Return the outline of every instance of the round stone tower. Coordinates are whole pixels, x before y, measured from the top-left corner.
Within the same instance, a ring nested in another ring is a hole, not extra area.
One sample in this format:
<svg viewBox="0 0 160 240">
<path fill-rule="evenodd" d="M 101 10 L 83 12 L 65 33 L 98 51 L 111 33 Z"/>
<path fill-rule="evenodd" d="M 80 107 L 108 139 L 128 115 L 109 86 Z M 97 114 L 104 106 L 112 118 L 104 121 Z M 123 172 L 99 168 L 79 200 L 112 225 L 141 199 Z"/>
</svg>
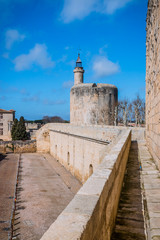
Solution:
<svg viewBox="0 0 160 240">
<path fill-rule="evenodd" d="M 70 94 L 70 121 L 72 124 L 81 125 L 114 125 L 115 117 L 115 107 L 117 106 L 118 98 L 118 89 L 114 85 L 108 84 L 97 84 L 93 83 L 83 84 L 83 74 L 84 72 L 80 58 L 79 54 L 74 71 L 74 85 L 71 89 Z"/>
<path fill-rule="evenodd" d="M 73 72 L 74 72 L 74 83 L 75 85 L 83 83 L 83 77 L 84 69 L 83 71 L 82 63 L 80 59 L 80 54 L 78 54 L 78 57 L 76 62 L 76 66 Z"/>
</svg>

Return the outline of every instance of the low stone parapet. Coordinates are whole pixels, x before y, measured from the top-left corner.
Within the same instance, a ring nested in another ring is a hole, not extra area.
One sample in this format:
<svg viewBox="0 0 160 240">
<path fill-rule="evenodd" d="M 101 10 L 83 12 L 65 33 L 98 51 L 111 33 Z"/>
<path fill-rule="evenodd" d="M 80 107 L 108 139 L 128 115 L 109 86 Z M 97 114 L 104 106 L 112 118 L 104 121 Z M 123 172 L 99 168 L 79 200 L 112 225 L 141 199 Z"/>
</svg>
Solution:
<svg viewBox="0 0 160 240">
<path fill-rule="evenodd" d="M 103 240 L 109 240 L 114 226 L 116 217 L 120 194 L 127 162 L 131 141 L 131 133 L 129 130 L 125 130 L 119 135 L 117 143 L 111 148 L 110 152 L 104 158 L 101 164 L 97 168 L 91 176 L 86 182 L 63 212 L 59 216 L 56 221 L 52 224 L 48 230 L 43 236 L 40 240 L 75 240 L 79 239 L 84 240 L 94 239 Z"/>
<path fill-rule="evenodd" d="M 15 141 L 0 141 L 0 153 L 12 152 L 17 153 L 31 153 L 36 152 L 36 140 L 26 140 L 24 141 L 19 140 Z"/>
</svg>

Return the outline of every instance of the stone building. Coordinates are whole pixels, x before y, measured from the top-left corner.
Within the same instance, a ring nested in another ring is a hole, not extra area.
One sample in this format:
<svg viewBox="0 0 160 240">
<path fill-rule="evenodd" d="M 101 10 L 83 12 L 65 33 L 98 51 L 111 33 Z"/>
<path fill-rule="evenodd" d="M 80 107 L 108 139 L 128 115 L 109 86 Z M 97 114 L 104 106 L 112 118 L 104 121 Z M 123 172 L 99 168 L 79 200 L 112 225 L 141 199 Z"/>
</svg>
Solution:
<svg viewBox="0 0 160 240">
<path fill-rule="evenodd" d="M 118 89 L 113 85 L 107 84 L 83 83 L 83 76 L 84 72 L 80 58 L 79 54 L 76 62 L 76 66 L 74 70 L 74 85 L 71 89 L 70 96 L 70 121 L 72 124 L 81 125 L 88 125 L 92 124 L 96 125 L 100 124 L 103 125 L 114 125 L 115 106 L 116 106 L 118 99 Z"/>
<path fill-rule="evenodd" d="M 15 116 L 15 112 L 16 111 L 12 110 L 7 111 L 9 110 L 0 109 L 0 139 L 5 140 L 10 140 L 11 138 L 11 130 L 12 126 Z"/>
<path fill-rule="evenodd" d="M 160 0 L 149 0 L 148 3 L 147 24 L 146 31 L 147 29 L 146 46 L 146 137 L 149 149 L 152 155 L 155 160 L 158 167 L 160 170 Z"/>
</svg>

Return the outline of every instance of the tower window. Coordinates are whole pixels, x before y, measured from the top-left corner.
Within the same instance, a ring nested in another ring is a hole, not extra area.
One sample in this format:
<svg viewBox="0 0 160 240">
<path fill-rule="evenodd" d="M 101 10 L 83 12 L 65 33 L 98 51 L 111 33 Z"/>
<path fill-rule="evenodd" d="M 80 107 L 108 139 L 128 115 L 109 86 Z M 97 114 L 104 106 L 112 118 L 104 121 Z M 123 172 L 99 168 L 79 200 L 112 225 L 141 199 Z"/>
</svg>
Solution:
<svg viewBox="0 0 160 240">
<path fill-rule="evenodd" d="M 0 128 L 0 135 L 3 135 L 3 128 Z"/>
<path fill-rule="evenodd" d="M 76 63 L 76 67 L 78 67 L 82 68 L 82 62 L 80 58 L 80 54 L 78 54 L 78 57 Z"/>
<path fill-rule="evenodd" d="M 76 62 L 76 67 L 82 67 L 82 62 Z"/>
</svg>

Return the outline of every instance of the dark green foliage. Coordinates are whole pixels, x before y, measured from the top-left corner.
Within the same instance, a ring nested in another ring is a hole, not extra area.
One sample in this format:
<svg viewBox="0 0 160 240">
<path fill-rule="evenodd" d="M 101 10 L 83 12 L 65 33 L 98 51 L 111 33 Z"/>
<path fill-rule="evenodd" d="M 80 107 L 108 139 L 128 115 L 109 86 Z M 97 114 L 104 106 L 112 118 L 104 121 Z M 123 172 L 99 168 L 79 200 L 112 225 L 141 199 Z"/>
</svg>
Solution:
<svg viewBox="0 0 160 240">
<path fill-rule="evenodd" d="M 25 124 L 24 117 L 21 117 L 19 121 L 17 120 L 18 121 L 14 121 L 14 126 L 13 124 L 12 131 L 14 133 L 11 133 L 12 137 L 12 140 L 27 140 L 28 138 L 28 133 L 27 135 Z"/>
<path fill-rule="evenodd" d="M 17 140 L 15 138 L 17 137 L 15 136 L 18 123 L 18 121 L 15 117 L 14 122 L 12 127 L 11 134 L 12 140 Z"/>
<path fill-rule="evenodd" d="M 61 117 L 57 116 L 50 117 L 48 116 L 44 116 L 42 120 L 44 124 L 49 123 L 65 123 L 65 119 L 64 121 Z"/>
</svg>

